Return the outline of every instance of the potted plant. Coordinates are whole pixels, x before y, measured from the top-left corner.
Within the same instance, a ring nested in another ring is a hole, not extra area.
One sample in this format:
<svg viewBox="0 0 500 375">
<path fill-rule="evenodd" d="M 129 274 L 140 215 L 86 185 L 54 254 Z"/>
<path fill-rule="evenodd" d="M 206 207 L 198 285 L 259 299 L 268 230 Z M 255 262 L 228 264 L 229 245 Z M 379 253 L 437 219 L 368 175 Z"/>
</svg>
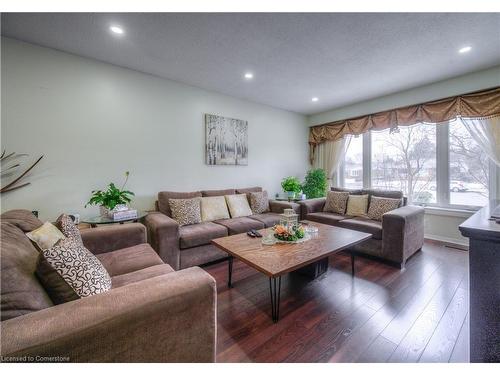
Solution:
<svg viewBox="0 0 500 375">
<path fill-rule="evenodd" d="M 281 183 L 281 185 L 284 191 L 288 194 L 288 198 L 290 199 L 294 199 L 296 195 L 297 194 L 301 192 L 301 185 L 299 179 L 295 177 L 291 176 L 284 178 Z"/>
<path fill-rule="evenodd" d="M 327 188 L 328 187 L 326 174 L 324 170 L 320 168 L 309 170 L 305 178 L 302 188 L 303 193 L 305 194 L 307 198 L 318 198 L 326 196 Z"/>
<path fill-rule="evenodd" d="M 89 205 L 100 205 L 100 212 L 101 216 L 112 216 L 113 211 L 127 209 L 127 204 L 131 202 L 131 197 L 135 195 L 133 192 L 127 190 L 123 190 L 128 180 L 129 173 L 128 170 L 125 174 L 125 180 L 120 189 L 117 188 L 114 183 L 110 183 L 105 191 L 97 190 L 92 191 L 92 195 L 89 201 L 85 205 L 86 208 Z"/>
</svg>

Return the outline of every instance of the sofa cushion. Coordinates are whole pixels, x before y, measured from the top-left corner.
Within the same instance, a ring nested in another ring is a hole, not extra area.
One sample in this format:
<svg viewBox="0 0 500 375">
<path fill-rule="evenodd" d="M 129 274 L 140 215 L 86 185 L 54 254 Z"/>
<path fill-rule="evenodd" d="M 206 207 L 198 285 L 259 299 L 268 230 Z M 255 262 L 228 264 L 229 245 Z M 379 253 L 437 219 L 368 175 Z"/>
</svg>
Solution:
<svg viewBox="0 0 500 375">
<path fill-rule="evenodd" d="M 279 224 L 281 217 L 281 215 L 276 213 L 268 212 L 266 213 L 256 214 L 248 217 L 250 218 L 261 222 L 264 223 L 265 227 L 271 227 L 277 224 Z"/>
<path fill-rule="evenodd" d="M 368 205 L 368 201 L 369 195 L 365 194 L 366 195 L 349 195 L 349 198 L 347 202 L 347 206 L 346 215 L 351 216 L 362 216 L 367 214 Z"/>
<path fill-rule="evenodd" d="M 382 240 L 382 224 L 380 221 L 376 221 L 371 219 L 360 217 L 355 217 L 353 218 L 345 219 L 340 221 L 335 225 L 345 228 L 359 231 L 369 233 L 373 235 L 373 239 Z"/>
<path fill-rule="evenodd" d="M 352 189 L 337 187 L 331 187 L 331 191 L 343 192 L 347 192 L 350 194 L 355 195 L 368 194 L 364 192 L 363 189 Z"/>
<path fill-rule="evenodd" d="M 253 214 L 260 214 L 265 213 L 270 211 L 270 208 L 268 195 L 267 191 L 264 191 L 260 192 L 253 192 L 249 193 L 249 199 L 251 207 Z"/>
<path fill-rule="evenodd" d="M 200 191 L 188 192 L 180 192 L 164 191 L 158 193 L 158 200 L 157 204 L 159 211 L 168 216 L 171 217 L 171 211 L 169 203 L 169 199 L 186 199 L 198 197 L 202 196 Z"/>
<path fill-rule="evenodd" d="M 204 222 L 202 223 L 184 226 L 179 228 L 180 240 L 180 248 L 183 249 L 194 247 L 202 245 L 209 244 L 212 239 L 223 237 L 228 235 L 228 231 L 226 227 L 216 224 L 212 222 Z"/>
<path fill-rule="evenodd" d="M 365 189 L 364 191 L 363 189 L 363 194 L 368 194 L 371 196 L 386 198 L 398 199 L 402 200 L 404 196 L 403 192 L 402 191 L 392 190 L 385 190 L 369 189 Z"/>
<path fill-rule="evenodd" d="M 169 199 L 169 204 L 172 214 L 172 218 L 181 226 L 192 224 L 196 224 L 201 222 L 201 198 L 197 198 L 181 199 Z"/>
<path fill-rule="evenodd" d="M 12 224 L 18 227 L 24 232 L 29 232 L 34 230 L 38 228 L 43 225 L 43 222 L 36 217 L 31 211 L 22 209 L 17 209 L 15 210 L 11 210 L 1 214 L 0 219 L 3 222 L 7 222 Z"/>
<path fill-rule="evenodd" d="M 20 227 L 13 223 L 5 222 L 2 221 L 1 226 L 0 244 L 1 286 L 1 321 L 9 319 L 53 306 L 53 303 L 45 290 L 36 277 L 35 273 L 38 255 L 39 253 Z"/>
<path fill-rule="evenodd" d="M 225 198 L 230 214 L 232 218 L 248 216 L 252 215 L 252 211 L 249 204 L 246 194 L 236 194 L 232 195 L 226 195 Z"/>
<path fill-rule="evenodd" d="M 56 226 L 49 222 L 45 222 L 42 226 L 32 231 L 26 233 L 26 235 L 35 245 L 40 250 L 48 249 L 55 245 L 58 241 L 66 239 L 65 235 L 59 230 Z"/>
<path fill-rule="evenodd" d="M 203 222 L 208 222 L 220 219 L 226 219 L 230 217 L 225 198 L 224 196 L 216 196 L 214 197 L 203 197 L 201 200 L 201 216 Z"/>
<path fill-rule="evenodd" d="M 350 194 L 348 192 L 328 191 L 323 211 L 326 212 L 332 212 L 337 214 L 344 215 L 346 211 L 347 206 L 347 202 Z"/>
<path fill-rule="evenodd" d="M 151 248 L 149 244 L 141 244 L 134 246 L 96 255 L 111 276 L 114 276 L 132 272 L 155 265 L 164 264 L 164 263 L 155 251 Z"/>
<path fill-rule="evenodd" d="M 348 217 L 341 215 L 329 212 L 314 212 L 306 215 L 305 219 L 325 224 L 334 225 L 339 221 L 348 218 Z"/>
<path fill-rule="evenodd" d="M 236 193 L 235 190 L 236 189 L 224 189 L 222 190 L 205 190 L 201 191 L 201 193 L 203 197 L 214 197 L 219 196 L 232 195 Z"/>
<path fill-rule="evenodd" d="M 68 237 L 60 241 L 50 248 L 42 250 L 40 253 L 36 271 L 37 276 L 47 291 L 54 303 L 58 304 L 102 293 L 111 289 L 111 278 L 101 262 L 89 250 L 84 247 L 82 242 L 75 238 Z"/>
<path fill-rule="evenodd" d="M 247 188 L 244 188 L 236 189 L 236 193 L 239 194 L 248 194 L 252 192 L 261 192 L 263 191 L 262 187 L 251 187 Z"/>
<path fill-rule="evenodd" d="M 368 217 L 373 220 L 382 221 L 382 216 L 386 213 L 396 209 L 401 205 L 401 199 L 385 198 L 373 196 L 370 198 L 370 202 L 368 212 Z"/>
<path fill-rule="evenodd" d="M 73 221 L 68 215 L 62 213 L 56 221 L 56 225 L 62 233 L 64 236 L 75 239 L 77 241 L 83 245 L 83 241 L 80 232 L 78 228 Z"/>
<path fill-rule="evenodd" d="M 167 264 L 163 264 L 159 265 L 153 266 L 147 268 L 124 274 L 112 277 L 112 287 L 113 289 L 127 285 L 154 277 L 159 276 L 173 272 L 175 272 L 171 266 Z"/>
<path fill-rule="evenodd" d="M 240 218 L 235 218 L 220 220 L 215 221 L 215 223 L 225 226 L 228 230 L 230 236 L 231 235 L 245 233 L 252 229 L 258 230 L 264 228 L 264 223 L 260 221 L 255 220 L 248 217 L 238 217 Z"/>
</svg>

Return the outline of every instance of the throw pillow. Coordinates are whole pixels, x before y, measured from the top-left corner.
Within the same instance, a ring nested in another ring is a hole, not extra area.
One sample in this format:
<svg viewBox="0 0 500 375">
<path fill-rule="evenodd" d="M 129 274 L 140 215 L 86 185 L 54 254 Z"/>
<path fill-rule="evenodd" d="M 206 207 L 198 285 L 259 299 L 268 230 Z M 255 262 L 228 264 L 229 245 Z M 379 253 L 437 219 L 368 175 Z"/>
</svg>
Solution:
<svg viewBox="0 0 500 375">
<path fill-rule="evenodd" d="M 205 197 L 201 198 L 201 216 L 203 222 L 211 221 L 221 219 L 226 219 L 230 218 L 226 202 L 224 196 L 216 196 L 214 197 Z"/>
<path fill-rule="evenodd" d="M 49 222 L 45 222 L 42 226 L 30 232 L 27 232 L 26 235 L 29 239 L 35 243 L 40 250 L 44 250 L 50 248 L 55 245 L 58 241 L 66 238 L 62 232 L 55 226 Z"/>
<path fill-rule="evenodd" d="M 368 211 L 368 217 L 373 220 L 382 221 L 382 215 L 399 207 L 400 203 L 401 203 L 401 199 L 386 198 L 380 197 L 372 196 L 370 201 L 370 205 Z"/>
<path fill-rule="evenodd" d="M 348 198 L 346 216 L 366 216 L 367 212 L 368 204 L 368 194 L 362 195 L 354 195 L 350 194 Z"/>
<path fill-rule="evenodd" d="M 168 199 L 170 209 L 172 214 L 172 218 L 181 226 L 192 224 L 196 224 L 201 222 L 201 211 L 200 198 L 192 198 L 188 199 Z"/>
<path fill-rule="evenodd" d="M 234 218 L 248 216 L 252 215 L 252 211 L 249 205 L 248 200 L 246 194 L 237 194 L 233 195 L 226 195 L 225 197 L 226 201 L 231 217 Z"/>
<path fill-rule="evenodd" d="M 74 223 L 72 219 L 67 215 L 62 213 L 56 221 L 56 225 L 61 232 L 62 232 L 65 237 L 74 239 L 82 244 L 84 244 L 83 243 L 80 232 L 78 228 Z"/>
<path fill-rule="evenodd" d="M 327 194 L 325 205 L 323 211 L 326 212 L 331 212 L 343 215 L 345 214 L 347 206 L 347 202 L 349 197 L 349 192 L 345 192 L 329 191 Z"/>
<path fill-rule="evenodd" d="M 252 210 L 253 214 L 258 214 L 265 213 L 270 211 L 268 194 L 266 190 L 261 192 L 249 192 L 251 210 Z"/>
<path fill-rule="evenodd" d="M 111 277 L 99 260 L 77 240 L 73 238 L 65 238 L 50 248 L 41 251 L 39 257 L 36 270 L 36 274 L 49 295 L 55 304 L 63 303 L 83 297 L 86 297 L 104 292 L 111 289 Z"/>
</svg>

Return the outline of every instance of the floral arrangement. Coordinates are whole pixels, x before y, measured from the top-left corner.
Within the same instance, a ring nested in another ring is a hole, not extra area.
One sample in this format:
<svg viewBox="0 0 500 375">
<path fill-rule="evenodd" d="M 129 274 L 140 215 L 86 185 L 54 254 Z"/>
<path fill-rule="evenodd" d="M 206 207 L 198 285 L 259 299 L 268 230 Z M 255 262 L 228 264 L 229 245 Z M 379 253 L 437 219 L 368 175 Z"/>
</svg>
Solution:
<svg viewBox="0 0 500 375">
<path fill-rule="evenodd" d="M 275 225 L 273 228 L 274 233 L 274 237 L 279 240 L 284 241 L 293 242 L 298 240 L 304 238 L 305 234 L 304 228 L 300 225 L 296 225 L 290 228 L 283 225 Z"/>
</svg>

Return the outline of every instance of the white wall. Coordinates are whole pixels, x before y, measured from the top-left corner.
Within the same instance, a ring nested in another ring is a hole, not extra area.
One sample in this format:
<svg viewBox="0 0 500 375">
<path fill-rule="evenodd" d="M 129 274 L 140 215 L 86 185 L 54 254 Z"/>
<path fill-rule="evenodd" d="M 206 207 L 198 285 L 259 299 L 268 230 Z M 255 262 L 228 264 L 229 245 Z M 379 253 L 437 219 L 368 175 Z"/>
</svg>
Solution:
<svg viewBox="0 0 500 375">
<path fill-rule="evenodd" d="M 493 87 L 500 85 L 500 65 L 493 68 L 424 86 L 389 95 L 320 113 L 308 117 L 309 126 L 350 118 L 381 111 L 443 98 Z M 469 244 L 467 239 L 461 235 L 457 226 L 467 219 L 472 213 L 462 212 L 426 209 L 425 224 L 425 234 L 428 238 L 465 245 Z"/>
<path fill-rule="evenodd" d="M 187 191 L 199 189 L 262 186 L 272 194 L 280 191 L 280 180 L 286 175 L 295 175 L 302 178 L 308 167 L 308 127 L 304 116 L 211 92 L 160 78 L 50 49 L 40 47 L 2 37 L 2 111 L 1 146 L 9 151 L 30 153 L 27 162 L 44 153 L 42 163 L 34 169 L 27 180 L 33 183 L 28 187 L 1 195 L 2 212 L 14 208 L 38 209 L 42 219 L 53 219 L 62 212 L 76 212 L 87 216 L 98 212 L 96 208 L 83 209 L 92 189 L 103 188 L 111 181 L 121 184 L 123 172 L 131 172 L 128 188 L 137 194 L 133 205 L 140 209 L 152 209 L 157 191 L 166 190 Z M 204 113 L 209 113 L 247 120 L 249 124 L 249 166 L 206 166 L 204 159 Z"/>
</svg>

